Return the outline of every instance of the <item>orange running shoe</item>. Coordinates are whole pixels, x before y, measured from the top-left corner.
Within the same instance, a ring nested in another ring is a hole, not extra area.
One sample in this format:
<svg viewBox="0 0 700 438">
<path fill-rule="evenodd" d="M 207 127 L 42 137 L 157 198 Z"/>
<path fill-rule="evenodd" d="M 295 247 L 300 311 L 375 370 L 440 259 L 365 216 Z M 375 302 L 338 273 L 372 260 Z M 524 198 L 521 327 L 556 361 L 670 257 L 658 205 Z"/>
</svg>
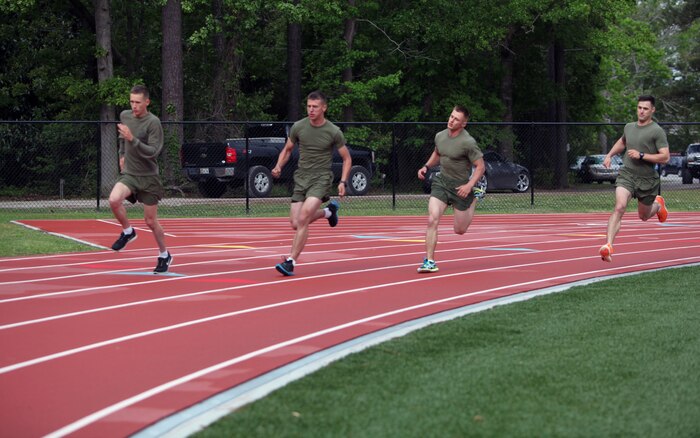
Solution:
<svg viewBox="0 0 700 438">
<path fill-rule="evenodd" d="M 599 249 L 599 253 L 600 255 L 602 260 L 608 262 L 612 262 L 613 246 L 609 243 L 608 243 L 604 245 Z"/>
<path fill-rule="evenodd" d="M 665 201 L 663 197 L 659 195 L 660 196 L 656 196 L 655 201 L 656 202 L 660 205 L 660 207 L 657 213 L 658 220 L 662 223 L 666 221 L 668 216 L 668 211 L 665 205 Z"/>
</svg>

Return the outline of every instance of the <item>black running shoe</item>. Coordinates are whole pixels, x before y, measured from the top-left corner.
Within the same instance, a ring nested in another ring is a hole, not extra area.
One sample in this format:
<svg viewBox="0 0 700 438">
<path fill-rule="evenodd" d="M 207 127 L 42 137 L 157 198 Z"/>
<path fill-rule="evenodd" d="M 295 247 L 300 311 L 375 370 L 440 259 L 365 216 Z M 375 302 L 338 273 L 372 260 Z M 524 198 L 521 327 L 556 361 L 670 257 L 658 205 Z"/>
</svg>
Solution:
<svg viewBox="0 0 700 438">
<path fill-rule="evenodd" d="M 168 254 L 166 258 L 158 257 L 158 260 L 157 265 L 153 272 L 156 273 L 164 273 L 168 271 L 169 266 L 171 263 L 173 258 L 171 254 L 168 252 Z"/>
<path fill-rule="evenodd" d="M 122 249 L 131 241 L 136 240 L 137 237 L 135 229 L 132 233 L 128 234 L 121 233 L 119 237 L 112 246 L 112 250 L 118 251 Z"/>
<path fill-rule="evenodd" d="M 293 276 L 294 274 L 293 269 L 294 271 L 294 266 L 293 261 L 289 260 L 287 260 L 280 263 L 275 266 L 276 270 L 283 274 L 285 276 Z"/>
<path fill-rule="evenodd" d="M 330 226 L 335 227 L 338 223 L 338 215 L 337 213 L 340 208 L 339 204 L 336 200 L 332 200 L 327 206 L 331 213 L 331 216 L 327 218 Z"/>
</svg>

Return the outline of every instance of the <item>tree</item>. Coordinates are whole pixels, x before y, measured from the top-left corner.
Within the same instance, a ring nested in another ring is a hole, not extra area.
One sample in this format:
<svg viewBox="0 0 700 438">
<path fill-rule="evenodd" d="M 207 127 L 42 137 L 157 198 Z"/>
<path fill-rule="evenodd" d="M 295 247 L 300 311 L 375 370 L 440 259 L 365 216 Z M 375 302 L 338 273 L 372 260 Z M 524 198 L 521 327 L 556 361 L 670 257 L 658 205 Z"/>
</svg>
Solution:
<svg viewBox="0 0 700 438">
<path fill-rule="evenodd" d="M 100 141 L 101 157 L 100 164 L 101 170 L 100 191 L 103 196 L 107 195 L 118 178 L 118 167 L 115 160 L 117 148 L 115 132 L 115 126 L 111 123 L 116 119 L 114 106 L 104 102 L 100 106 Z M 98 84 L 104 84 L 113 78 L 114 74 L 112 58 L 111 23 L 109 0 L 94 0 L 96 37 L 97 43 L 97 62 Z"/>
<path fill-rule="evenodd" d="M 287 120 L 295 121 L 301 118 L 301 112 L 300 107 L 302 100 L 302 74 L 303 70 L 302 65 L 302 28 L 300 23 L 290 17 L 287 27 L 287 78 L 288 82 L 287 87 Z M 293 0 L 292 5 L 297 6 L 299 2 L 298 0 Z"/>
<path fill-rule="evenodd" d="M 183 69 L 182 31 L 182 6 L 180 0 L 167 0 L 162 10 L 163 45 L 162 52 L 162 120 L 166 122 L 182 122 L 184 114 Z M 165 141 L 164 162 L 164 174 L 166 182 L 172 181 L 177 172 L 174 166 L 177 162 L 176 157 L 183 138 L 183 128 L 181 124 L 166 124 L 164 126 Z"/>
</svg>

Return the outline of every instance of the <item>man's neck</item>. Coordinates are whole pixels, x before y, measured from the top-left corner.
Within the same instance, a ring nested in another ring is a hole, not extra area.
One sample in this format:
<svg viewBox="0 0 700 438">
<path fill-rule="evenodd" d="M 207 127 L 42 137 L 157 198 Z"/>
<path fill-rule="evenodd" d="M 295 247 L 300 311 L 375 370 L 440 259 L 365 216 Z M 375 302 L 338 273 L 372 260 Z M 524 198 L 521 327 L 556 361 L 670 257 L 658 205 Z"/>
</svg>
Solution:
<svg viewBox="0 0 700 438">
<path fill-rule="evenodd" d="M 324 125 L 326 121 L 325 117 L 321 117 L 316 120 L 309 119 L 311 126 L 318 127 L 322 126 Z"/>
<path fill-rule="evenodd" d="M 448 136 L 451 137 L 455 137 L 460 134 L 463 129 L 464 128 L 459 128 L 455 130 L 448 129 Z"/>
</svg>

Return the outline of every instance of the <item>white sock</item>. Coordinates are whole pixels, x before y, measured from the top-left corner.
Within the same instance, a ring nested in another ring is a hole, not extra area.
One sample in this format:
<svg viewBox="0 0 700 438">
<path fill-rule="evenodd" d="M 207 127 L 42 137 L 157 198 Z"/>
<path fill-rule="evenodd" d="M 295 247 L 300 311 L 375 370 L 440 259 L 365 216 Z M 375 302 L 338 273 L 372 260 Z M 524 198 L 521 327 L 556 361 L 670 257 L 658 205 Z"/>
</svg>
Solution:
<svg viewBox="0 0 700 438">
<path fill-rule="evenodd" d="M 164 259 L 168 257 L 169 253 L 167 250 L 164 252 L 160 253 L 159 258 L 164 258 Z"/>
<path fill-rule="evenodd" d="M 324 215 L 326 219 L 330 217 L 331 217 L 332 213 L 331 212 L 328 208 L 324 208 Z"/>
<path fill-rule="evenodd" d="M 287 261 L 292 261 L 293 266 L 297 265 L 296 264 L 295 260 L 293 258 L 289 257 L 287 257 Z"/>
<path fill-rule="evenodd" d="M 123 229 L 123 233 L 126 235 L 132 234 L 133 232 L 133 227 L 130 226 L 130 227 Z"/>
</svg>

